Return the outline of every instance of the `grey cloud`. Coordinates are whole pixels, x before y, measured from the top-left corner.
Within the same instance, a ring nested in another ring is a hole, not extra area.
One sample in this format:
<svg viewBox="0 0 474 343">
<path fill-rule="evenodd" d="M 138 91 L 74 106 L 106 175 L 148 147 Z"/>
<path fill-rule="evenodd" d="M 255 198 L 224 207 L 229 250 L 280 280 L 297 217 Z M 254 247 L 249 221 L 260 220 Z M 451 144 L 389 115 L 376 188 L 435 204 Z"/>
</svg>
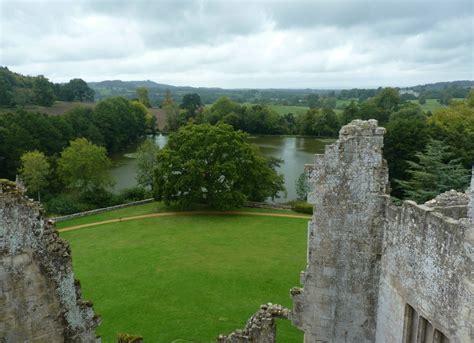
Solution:
<svg viewBox="0 0 474 343">
<path fill-rule="evenodd" d="M 470 1 L 291 1 L 110 1 L 24 2 L 0 0 L 0 64 L 28 74 L 44 74 L 57 81 L 65 81 L 75 76 L 89 80 L 116 79 L 151 79 L 165 83 L 201 86 L 251 87 L 327 87 L 392 85 L 446 80 L 460 78 L 473 78 L 473 28 L 474 10 Z"/>
</svg>

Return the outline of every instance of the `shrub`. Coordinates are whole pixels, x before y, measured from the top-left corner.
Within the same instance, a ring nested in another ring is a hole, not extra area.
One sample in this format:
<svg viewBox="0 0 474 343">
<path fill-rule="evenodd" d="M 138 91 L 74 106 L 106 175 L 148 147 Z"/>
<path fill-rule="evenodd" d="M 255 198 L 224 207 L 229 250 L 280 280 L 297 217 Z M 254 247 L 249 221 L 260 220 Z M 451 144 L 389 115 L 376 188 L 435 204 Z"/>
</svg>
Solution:
<svg viewBox="0 0 474 343">
<path fill-rule="evenodd" d="M 143 187 L 131 187 L 133 188 L 128 188 L 124 189 L 119 193 L 119 197 L 124 201 L 122 202 L 131 202 L 136 201 L 143 200 L 147 198 L 152 197 L 149 193 L 151 193 L 146 191 Z"/>
<path fill-rule="evenodd" d="M 54 214 L 63 215 L 81 212 L 93 209 L 93 206 L 80 202 L 77 198 L 69 194 L 60 194 L 53 197 L 48 200 L 44 203 L 44 207 L 49 214 Z"/>
<path fill-rule="evenodd" d="M 292 209 L 297 212 L 309 214 L 313 214 L 313 205 L 306 202 L 301 201 L 297 201 L 293 203 Z"/>
<path fill-rule="evenodd" d="M 93 208 L 99 208 L 112 206 L 117 205 L 123 203 L 123 199 L 118 195 L 112 193 L 103 188 L 94 188 L 96 189 L 84 191 L 81 195 L 79 201 L 89 205 Z"/>
</svg>

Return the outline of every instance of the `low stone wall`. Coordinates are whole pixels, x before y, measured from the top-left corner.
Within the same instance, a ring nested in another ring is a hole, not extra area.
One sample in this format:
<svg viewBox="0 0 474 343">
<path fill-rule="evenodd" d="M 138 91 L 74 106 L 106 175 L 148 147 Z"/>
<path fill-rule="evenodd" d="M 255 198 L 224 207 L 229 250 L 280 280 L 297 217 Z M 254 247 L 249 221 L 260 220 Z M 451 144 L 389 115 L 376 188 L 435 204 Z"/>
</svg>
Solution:
<svg viewBox="0 0 474 343">
<path fill-rule="evenodd" d="M 87 211 L 68 215 L 53 218 L 49 218 L 55 222 L 59 222 L 85 216 L 97 214 L 110 211 L 137 205 L 149 203 L 153 202 L 154 201 L 153 197 L 148 199 L 143 200 L 122 204 L 114 206 Z"/>
<path fill-rule="evenodd" d="M 59 222 L 68 220 L 80 217 L 92 215 L 110 211 L 142 204 L 150 203 L 154 201 L 153 197 L 148 199 L 142 200 L 123 204 L 114 206 L 76 213 L 68 215 L 53 218 L 49 218 L 55 222 Z M 292 207 L 288 205 L 267 203 L 263 202 L 247 202 L 244 206 L 251 208 L 274 209 L 291 209 Z"/>
<path fill-rule="evenodd" d="M 289 205 L 279 204 L 275 203 L 257 202 L 246 202 L 245 206 L 250 208 L 254 208 L 273 209 L 291 209 L 293 208 Z"/>
</svg>

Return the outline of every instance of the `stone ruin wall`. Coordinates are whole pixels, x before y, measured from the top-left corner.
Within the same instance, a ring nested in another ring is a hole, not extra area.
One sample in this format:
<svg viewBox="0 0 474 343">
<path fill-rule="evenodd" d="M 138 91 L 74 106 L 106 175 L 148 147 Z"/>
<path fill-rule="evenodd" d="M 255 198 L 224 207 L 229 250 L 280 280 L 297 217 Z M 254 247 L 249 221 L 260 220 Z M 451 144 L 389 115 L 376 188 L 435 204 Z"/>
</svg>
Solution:
<svg viewBox="0 0 474 343">
<path fill-rule="evenodd" d="M 408 304 L 422 317 L 427 320 L 426 342 L 441 342 L 435 330 L 444 334 L 450 343 L 465 343 L 474 341 L 474 316 L 473 249 L 474 183 L 467 194 L 450 191 L 423 205 L 406 200 L 401 207 L 394 206 L 386 194 L 388 174 L 382 155 L 384 129 L 377 127 L 377 122 L 356 120 L 341 129 L 339 140 L 326 148 L 324 155 L 316 155 L 314 164 L 307 167 L 312 190 L 308 201 L 314 205 L 314 213 L 308 229 L 308 265 L 301 277 L 303 288 L 294 288 L 291 292 L 294 302 L 294 309 L 290 316 L 294 324 L 305 332 L 305 343 L 342 342 L 379 342 L 402 343 L 406 322 L 406 309 Z"/>
<path fill-rule="evenodd" d="M 91 303 L 82 299 L 79 283 L 74 279 L 69 244 L 58 236 L 53 224 L 43 220 L 40 206 L 27 198 L 16 188 L 15 184 L 6 180 L 0 180 L 0 342 L 10 343 L 23 342 L 49 343 L 64 342 L 101 342 L 94 333 L 100 319 L 94 315 Z"/>
<path fill-rule="evenodd" d="M 407 324 L 407 304 L 416 310 L 417 314 L 428 321 L 426 336 L 433 337 L 436 329 L 448 338 L 450 343 L 474 342 L 474 300 L 473 259 L 474 227 L 467 218 L 468 195 L 452 191 L 441 195 L 441 197 L 448 195 L 455 204 L 445 204 L 437 202 L 428 202 L 422 206 L 410 201 L 405 201 L 401 207 L 395 207 L 387 198 L 386 218 L 378 307 L 377 329 L 376 342 L 385 342 L 402 343 L 404 328 Z M 447 217 L 442 212 L 456 216 Z"/>
<path fill-rule="evenodd" d="M 261 305 L 260 309 L 249 319 L 243 329 L 239 329 L 227 335 L 220 335 L 217 340 L 218 343 L 245 343 L 249 342 L 256 343 L 273 343 L 277 341 L 277 330 L 275 318 L 287 319 L 290 311 L 281 305 L 268 303 L 268 304 Z"/>
<path fill-rule="evenodd" d="M 311 191 L 308 197 L 308 202 L 314 205 L 314 213 L 308 228 L 308 244 L 307 269 L 300 275 L 304 289 L 292 289 L 294 308 L 292 315 L 293 324 L 305 332 L 305 342 L 373 342 L 375 336 L 378 281 L 382 243 L 384 202 L 380 195 L 385 193 L 388 180 L 387 167 L 382 157 L 383 137 L 385 129 L 378 127 L 375 120 L 369 121 L 356 121 L 341 128 L 339 140 L 334 144 L 326 147 L 325 155 L 316 155 L 314 166 L 308 166 Z"/>
</svg>

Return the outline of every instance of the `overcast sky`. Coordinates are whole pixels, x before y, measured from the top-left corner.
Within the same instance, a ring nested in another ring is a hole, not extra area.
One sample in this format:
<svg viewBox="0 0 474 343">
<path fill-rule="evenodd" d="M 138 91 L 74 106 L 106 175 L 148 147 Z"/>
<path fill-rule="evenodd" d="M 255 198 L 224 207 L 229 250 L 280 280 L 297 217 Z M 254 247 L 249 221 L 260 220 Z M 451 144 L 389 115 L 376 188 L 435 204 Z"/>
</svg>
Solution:
<svg viewBox="0 0 474 343">
<path fill-rule="evenodd" d="M 232 88 L 337 88 L 417 85 L 430 82 L 469 79 L 474 79 L 474 0 L 412 0 L 274 1 L 81 1 L 0 1 L 0 64 L 20 73 L 34 75 L 41 74 L 58 83 L 77 77 L 91 82 L 111 79 L 134 80 L 149 80 L 175 85 L 212 86 Z"/>
</svg>

